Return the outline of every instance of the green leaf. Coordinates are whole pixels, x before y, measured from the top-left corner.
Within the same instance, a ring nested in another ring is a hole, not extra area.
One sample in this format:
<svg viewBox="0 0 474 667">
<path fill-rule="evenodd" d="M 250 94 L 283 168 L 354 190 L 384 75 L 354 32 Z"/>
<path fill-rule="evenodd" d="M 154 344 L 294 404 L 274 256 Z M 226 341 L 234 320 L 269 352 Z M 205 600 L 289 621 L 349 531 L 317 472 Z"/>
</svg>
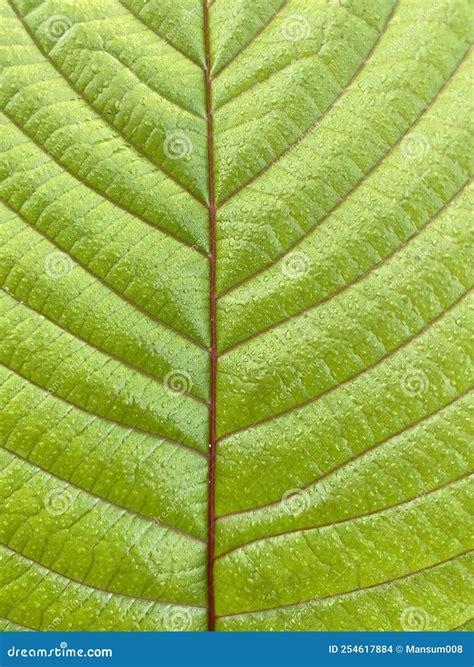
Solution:
<svg viewBox="0 0 474 667">
<path fill-rule="evenodd" d="M 472 463 L 473 316 L 470 219 L 473 205 L 472 24 L 467 0 L 0 0 L 1 272 L 0 468 L 1 546 L 0 630 L 446 630 L 472 627 L 472 527 L 469 517 Z"/>
</svg>

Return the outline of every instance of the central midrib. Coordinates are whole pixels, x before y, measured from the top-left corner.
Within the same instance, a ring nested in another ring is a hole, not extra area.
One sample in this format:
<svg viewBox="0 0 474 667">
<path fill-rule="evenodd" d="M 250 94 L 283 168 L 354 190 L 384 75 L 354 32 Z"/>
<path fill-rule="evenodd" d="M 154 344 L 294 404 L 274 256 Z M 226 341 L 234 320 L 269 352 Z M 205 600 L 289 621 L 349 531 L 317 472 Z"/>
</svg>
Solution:
<svg viewBox="0 0 474 667">
<path fill-rule="evenodd" d="M 212 93 L 211 61 L 208 0 L 203 0 L 206 65 L 205 72 L 208 133 L 209 189 L 209 201 L 210 243 L 210 307 L 211 343 L 210 399 L 209 416 L 209 431 L 210 445 L 209 468 L 208 519 L 207 581 L 208 587 L 208 629 L 214 632 L 216 622 L 214 588 L 215 514 L 215 472 L 216 450 L 216 405 L 217 365 L 217 333 L 216 310 L 216 237 L 215 231 L 216 216 L 214 174 L 213 136 Z"/>
</svg>

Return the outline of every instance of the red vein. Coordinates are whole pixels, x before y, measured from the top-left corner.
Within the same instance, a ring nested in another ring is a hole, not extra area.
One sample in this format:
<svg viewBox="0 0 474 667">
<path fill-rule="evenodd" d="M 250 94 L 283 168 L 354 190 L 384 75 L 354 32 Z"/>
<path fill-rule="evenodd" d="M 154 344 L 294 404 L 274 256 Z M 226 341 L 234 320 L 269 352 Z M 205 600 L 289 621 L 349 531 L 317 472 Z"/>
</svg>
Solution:
<svg viewBox="0 0 474 667">
<path fill-rule="evenodd" d="M 156 222 L 152 222 L 142 215 L 133 211 L 123 204 L 111 197 L 106 191 L 102 191 L 93 184 L 77 174 L 68 166 L 64 160 L 64 154 L 62 157 L 62 161 L 46 149 L 46 147 L 37 140 L 33 134 L 17 121 L 5 107 L 0 110 L 16 129 L 23 134 L 41 151 L 51 160 L 67 173 L 80 183 L 93 192 L 116 207 L 122 210 L 134 218 L 171 238 L 175 240 L 179 243 L 195 251 L 204 257 L 208 257 L 207 253 L 196 245 L 188 241 Z M 29 122 L 30 118 L 25 122 Z"/>
<path fill-rule="evenodd" d="M 38 226 L 36 222 L 31 222 L 21 210 L 17 210 L 6 200 L 0 197 L 0 203 L 13 213 L 30 228 L 54 247 L 60 250 L 70 258 L 72 262 L 83 270 L 89 275 L 121 299 L 125 303 L 132 308 L 138 311 L 157 323 L 171 331 L 177 336 L 188 341 L 208 353 L 208 348 L 199 341 L 188 334 L 176 328 L 175 327 L 132 300 L 104 279 L 98 275 L 79 259 L 71 254 L 66 247 L 61 245 L 50 237 Z"/>
<path fill-rule="evenodd" d="M 364 592 L 393 584 L 442 566 L 468 555 L 474 551 L 473 549 L 468 549 L 450 557 L 419 569 L 381 582 L 337 593 L 327 595 L 327 596 L 313 598 L 292 603 L 284 604 L 275 607 L 237 612 L 220 615 L 219 618 L 223 618 L 268 612 L 289 608 L 314 602 L 318 602 Z"/>
<path fill-rule="evenodd" d="M 267 264 L 263 266 L 252 274 L 234 284 L 219 294 L 218 299 L 230 294 L 238 288 L 248 283 L 261 274 L 269 270 L 284 258 L 307 238 L 311 236 L 312 232 L 325 222 L 357 191 L 364 185 L 372 174 L 378 170 L 398 147 L 406 136 L 423 120 L 442 94 L 452 82 L 464 63 L 471 50 L 470 45 L 449 76 L 444 82 L 430 101 L 425 105 L 420 113 L 398 138 L 393 145 L 389 146 L 385 153 L 382 156 L 346 194 L 341 198 L 337 202 L 323 217 L 305 231 L 303 235 L 298 238 L 287 247 L 286 250 Z"/>
<path fill-rule="evenodd" d="M 395 0 L 392 8 L 386 20 L 385 24 L 365 58 L 353 74 L 350 80 L 343 87 L 323 113 L 318 115 L 312 123 L 279 155 L 273 159 L 251 178 L 248 182 L 243 184 L 219 202 L 219 208 L 223 206 L 236 196 L 240 192 L 269 170 L 272 166 L 280 161 L 290 152 L 294 150 L 331 110 L 336 104 L 341 97 L 353 83 L 356 78 L 363 70 L 372 56 L 385 34 L 392 21 L 395 12 L 398 7 L 400 0 Z"/>
<path fill-rule="evenodd" d="M 311 480 L 300 487 L 301 491 L 317 486 L 328 478 L 333 476 L 348 466 L 353 464 L 367 455 L 372 453 L 382 446 L 416 428 L 425 422 L 431 420 L 471 393 L 471 387 L 457 395 L 451 400 L 437 409 L 433 412 L 427 414 L 413 422 L 408 424 L 398 431 L 389 435 L 383 439 L 358 452 L 348 459 L 344 460 L 333 468 L 327 471 L 317 478 Z M 221 520 L 247 513 L 254 513 L 280 504 L 283 500 L 279 499 L 278 500 L 269 502 L 250 508 L 230 512 L 218 516 L 216 520 Z M 272 468 L 267 468 L 264 474 L 268 475 Z M 260 476 L 253 484 L 261 480 Z"/>
<path fill-rule="evenodd" d="M 127 4 L 124 0 L 119 0 L 120 4 L 132 15 L 149 30 L 158 36 L 161 40 L 167 44 L 183 56 L 190 62 L 195 65 L 202 70 L 203 68 L 201 64 L 165 36 L 159 33 L 157 29 L 148 24 L 144 18 Z"/>
<path fill-rule="evenodd" d="M 40 45 L 33 30 L 21 14 L 12 0 L 7 0 L 8 5 L 30 38 L 33 44 L 43 56 L 46 60 L 69 85 L 86 105 L 108 126 L 129 145 L 133 147 L 137 153 L 177 185 L 181 191 L 187 193 L 202 206 L 205 206 L 204 201 L 197 195 L 185 184 L 180 181 L 170 172 L 166 171 L 160 163 L 145 152 L 143 148 L 126 135 L 98 108 L 93 105 L 85 95 L 83 91 L 76 85 L 66 73 L 62 71 L 48 51 Z"/>
<path fill-rule="evenodd" d="M 207 458 L 207 453 L 193 446 L 172 438 L 168 436 L 144 429 L 136 425 L 101 415 L 97 414 L 82 406 L 71 401 L 56 393 L 52 393 L 51 390 L 16 369 L 12 368 L 5 363 L 1 363 L 0 367 L 3 367 L 15 375 L 43 392 L 48 394 L 56 400 L 61 402 L 95 419 L 118 426 L 129 431 L 140 433 L 184 448 L 200 456 Z"/>
<path fill-rule="evenodd" d="M 283 0 L 280 5 L 280 6 L 276 8 L 268 18 L 262 25 L 257 32 L 253 34 L 251 38 L 239 48 L 229 60 L 218 70 L 214 74 L 212 78 L 215 79 L 236 59 L 259 37 L 274 20 L 288 2 L 288 0 Z"/>
<path fill-rule="evenodd" d="M 465 625 L 473 620 L 474 620 L 473 618 L 468 618 L 466 621 L 448 631 L 453 632 L 455 632 L 464 627 Z M 6 620 L 8 620 L 7 618 Z"/>
<path fill-rule="evenodd" d="M 470 288 L 459 295 L 446 309 L 442 311 L 432 320 L 426 324 L 418 331 L 371 364 L 361 369 L 355 374 L 330 387 L 318 395 L 310 398 L 303 402 L 286 409 L 280 412 L 258 420 L 250 424 L 240 427 L 221 436 L 218 441 L 219 443 L 228 439 L 238 434 L 249 430 L 258 427 L 263 424 L 272 422 L 284 416 L 300 410 L 305 407 L 316 402 L 375 368 L 388 359 L 412 343 L 438 323 L 446 316 L 460 303 L 472 294 L 472 288 Z"/>
<path fill-rule="evenodd" d="M 205 541 L 202 538 L 163 520 L 122 505 L 105 497 L 97 494 L 83 487 L 76 483 L 49 470 L 38 463 L 20 454 L 16 451 L 5 445 L 0 445 L 0 449 L 2 449 L 28 465 L 66 484 L 98 501 L 121 511 L 123 516 L 128 515 L 132 515 L 149 523 L 156 525 L 190 539 L 201 543 Z"/>
<path fill-rule="evenodd" d="M 11 546 L 2 542 L 0 547 L 11 552 L 17 556 L 24 559 L 45 570 L 70 582 L 75 583 L 100 593 L 105 593 L 110 596 L 117 596 L 134 600 L 170 605 L 180 607 L 185 607 L 201 609 L 204 608 L 200 605 L 188 603 L 183 603 L 154 598 L 148 598 L 142 595 L 137 595 L 127 594 L 122 592 L 109 590 L 105 588 L 94 586 L 83 581 L 65 574 L 53 568 L 30 556 L 28 556 Z"/>
<path fill-rule="evenodd" d="M 208 629 L 214 632 L 216 625 L 214 586 L 214 562 L 215 540 L 215 499 L 216 433 L 217 363 L 218 363 L 217 346 L 216 293 L 216 214 L 214 176 L 212 97 L 211 61 L 208 0 L 203 0 L 204 10 L 204 23 L 206 62 L 205 72 L 208 132 L 209 186 L 209 212 L 211 245 L 210 262 L 210 312 L 211 334 L 211 384 L 209 418 L 210 450 L 209 463 L 208 531 L 208 559 L 207 564 L 208 586 Z"/>
<path fill-rule="evenodd" d="M 423 223 L 416 230 L 402 242 L 394 248 L 384 257 L 352 281 L 345 284 L 340 288 L 324 297 L 320 300 L 282 319 L 277 321 L 258 331 L 257 331 L 220 352 L 219 356 L 221 357 L 247 343 L 279 327 L 314 311 L 321 306 L 331 301 L 351 288 L 358 284 L 377 270 L 384 266 L 388 261 L 405 249 L 434 223 L 445 211 L 449 210 L 450 205 L 454 203 L 472 183 L 472 179 L 468 179 L 435 213 L 435 214 Z"/>
<path fill-rule="evenodd" d="M 84 343 L 100 354 L 107 356 L 118 363 L 122 364 L 134 372 L 165 386 L 164 380 L 150 372 L 118 356 L 112 352 L 93 343 L 71 329 L 59 321 L 56 321 L 33 306 L 27 301 L 23 301 L 7 288 L 0 286 L 0 290 L 17 303 L 23 306 L 62 331 L 70 335 Z M 208 405 L 208 401 L 188 391 L 187 394 L 190 398 L 204 405 Z"/>
<path fill-rule="evenodd" d="M 418 494 L 395 503 L 372 510 L 359 515 L 342 518 L 325 523 L 290 529 L 277 533 L 262 536 L 248 541 L 231 548 L 217 556 L 215 560 L 220 559 L 256 543 L 272 540 L 290 535 L 323 529 L 331 528 L 338 525 L 350 523 L 380 515 L 395 509 L 403 508 L 415 502 L 444 490 L 449 487 L 473 476 L 474 474 L 470 471 L 455 479 L 451 479 L 439 486 L 433 488 L 428 491 L 422 491 Z"/>
</svg>

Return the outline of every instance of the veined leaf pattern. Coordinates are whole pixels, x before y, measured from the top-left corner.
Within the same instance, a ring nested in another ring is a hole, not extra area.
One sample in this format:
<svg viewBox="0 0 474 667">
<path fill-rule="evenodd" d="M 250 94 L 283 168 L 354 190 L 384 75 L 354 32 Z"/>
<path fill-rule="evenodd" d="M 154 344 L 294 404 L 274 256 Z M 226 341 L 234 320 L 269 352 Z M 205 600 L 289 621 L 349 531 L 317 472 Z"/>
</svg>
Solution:
<svg viewBox="0 0 474 667">
<path fill-rule="evenodd" d="M 1 272 L 0 466 L 1 546 L 0 630 L 468 630 L 472 623 L 472 525 L 469 512 L 472 489 L 472 231 L 472 21 L 466 0 L 0 0 Z"/>
</svg>

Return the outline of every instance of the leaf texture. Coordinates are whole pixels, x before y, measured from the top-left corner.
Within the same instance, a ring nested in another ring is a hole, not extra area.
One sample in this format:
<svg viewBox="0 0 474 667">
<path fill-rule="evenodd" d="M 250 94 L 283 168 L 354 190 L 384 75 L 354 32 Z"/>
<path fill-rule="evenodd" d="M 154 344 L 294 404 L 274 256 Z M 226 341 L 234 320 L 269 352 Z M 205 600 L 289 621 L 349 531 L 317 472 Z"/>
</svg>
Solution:
<svg viewBox="0 0 474 667">
<path fill-rule="evenodd" d="M 0 453 L 1 545 L 0 630 L 33 630 L 468 630 L 472 625 L 472 420 L 473 350 L 472 247 L 473 167 L 472 24 L 468 0 L 0 0 L 1 282 Z"/>
</svg>

